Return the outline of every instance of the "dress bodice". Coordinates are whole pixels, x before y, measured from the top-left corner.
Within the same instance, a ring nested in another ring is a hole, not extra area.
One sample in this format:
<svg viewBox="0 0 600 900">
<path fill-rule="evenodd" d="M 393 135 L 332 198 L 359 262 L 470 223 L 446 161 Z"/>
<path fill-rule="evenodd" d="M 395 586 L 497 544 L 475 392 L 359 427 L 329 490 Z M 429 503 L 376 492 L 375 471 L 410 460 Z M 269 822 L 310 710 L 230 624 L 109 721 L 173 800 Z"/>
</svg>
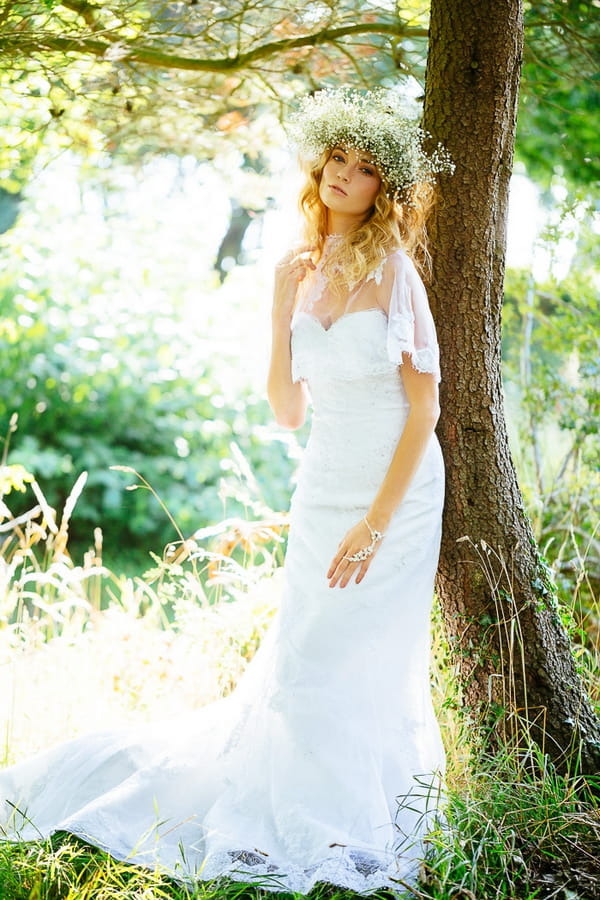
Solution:
<svg viewBox="0 0 600 900">
<path fill-rule="evenodd" d="M 378 404 L 385 404 L 391 408 L 406 409 L 407 402 L 397 365 L 389 359 L 387 351 L 388 319 L 381 308 L 372 308 L 344 314 L 327 329 L 312 315 L 301 313 L 296 317 L 292 334 L 293 381 L 305 380 L 309 386 L 315 416 L 334 415 L 362 419 L 372 409 L 376 394 Z"/>
<path fill-rule="evenodd" d="M 400 248 L 386 257 L 354 288 L 341 306 L 343 313 L 332 320 L 332 302 L 328 286 L 319 263 L 314 271 L 309 272 L 301 286 L 298 304 L 292 323 L 292 330 L 296 335 L 311 327 L 316 346 L 326 343 L 332 355 L 320 363 L 330 374 L 335 370 L 339 379 L 367 366 L 365 374 L 379 376 L 391 374 L 390 363 L 400 367 L 408 357 L 416 371 L 434 374 L 439 381 L 439 352 L 435 328 L 424 285 L 410 257 Z M 313 380 L 319 372 L 310 370 L 308 346 L 303 338 L 293 342 L 293 380 Z M 349 340 L 348 355 L 338 351 L 343 343 Z M 339 309 L 339 301 L 333 304 Z"/>
<path fill-rule="evenodd" d="M 302 313 L 296 317 L 292 333 L 293 379 L 306 381 L 310 392 L 313 410 L 311 434 L 304 455 L 297 492 L 326 497 L 339 486 L 341 477 L 355 506 L 361 506 L 380 484 L 402 430 L 409 408 L 398 365 L 389 360 L 387 349 L 388 321 L 384 311 L 373 308 L 346 314 L 337 320 L 326 330 L 313 315 Z"/>
<path fill-rule="evenodd" d="M 349 508 L 367 508 L 385 476 L 410 409 L 399 367 L 409 363 L 416 371 L 434 374 L 439 380 L 439 356 L 435 330 L 424 286 L 411 260 L 404 251 L 398 250 L 385 259 L 354 294 L 354 306 L 349 308 L 327 328 L 322 324 L 328 320 L 323 276 L 318 265 L 303 291 L 304 302 L 300 303 L 292 322 L 292 376 L 294 381 L 304 380 L 309 388 L 313 409 L 312 429 L 300 470 L 294 502 L 313 501 L 338 494 L 342 484 Z"/>
</svg>

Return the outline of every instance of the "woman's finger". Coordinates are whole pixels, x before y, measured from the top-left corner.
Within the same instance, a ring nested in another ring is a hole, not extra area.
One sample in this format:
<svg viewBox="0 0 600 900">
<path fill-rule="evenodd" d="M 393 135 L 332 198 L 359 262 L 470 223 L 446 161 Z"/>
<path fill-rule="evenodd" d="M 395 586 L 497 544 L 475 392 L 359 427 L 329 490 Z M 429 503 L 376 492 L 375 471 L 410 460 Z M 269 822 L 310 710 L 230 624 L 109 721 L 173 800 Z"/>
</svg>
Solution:
<svg viewBox="0 0 600 900">
<path fill-rule="evenodd" d="M 327 578 L 331 578 L 342 560 L 343 560 L 346 552 L 343 548 L 341 542 L 336 554 L 333 559 L 327 572 Z"/>
<path fill-rule="evenodd" d="M 356 575 L 356 583 L 359 583 L 359 577 L 361 576 L 361 572 L 364 574 L 368 568 L 370 561 L 370 557 L 369 559 L 361 562 L 353 563 L 351 565 L 343 574 L 339 584 L 339 588 L 344 588 Z"/>
<path fill-rule="evenodd" d="M 341 546 L 333 559 L 326 576 L 331 577 L 336 570 L 340 565 L 344 570 L 351 563 L 348 557 L 352 555 L 352 551 L 346 547 Z"/>
<path fill-rule="evenodd" d="M 351 563 L 343 557 L 335 564 L 331 566 L 327 576 L 330 580 L 329 585 L 331 587 L 335 587 L 337 583 L 351 564 Z"/>
<path fill-rule="evenodd" d="M 340 588 L 345 587 L 352 579 L 355 575 L 355 583 L 358 584 L 363 580 L 369 568 L 372 558 L 371 556 L 368 559 L 354 565 L 352 572 L 348 573 L 347 577 L 343 577 L 340 583 Z"/>
<path fill-rule="evenodd" d="M 352 579 L 355 574 L 356 576 L 355 580 L 357 585 L 363 580 L 370 566 L 374 553 L 365 560 L 351 562 L 347 557 L 352 555 L 351 550 L 344 554 L 341 550 L 332 563 L 327 574 L 328 579 L 330 579 L 329 587 L 334 587 L 339 584 L 340 589 L 345 587 Z"/>
<path fill-rule="evenodd" d="M 370 564 L 371 559 L 369 559 L 362 562 L 359 568 L 358 573 L 356 577 L 356 584 L 358 584 L 362 581 L 366 574 Z"/>
<path fill-rule="evenodd" d="M 304 257 L 304 255 L 314 251 L 315 247 L 307 246 L 305 247 L 298 247 L 294 248 L 284 255 L 280 261 L 276 264 L 276 268 L 284 268 L 292 264 L 296 261 L 300 260 L 304 262 L 309 263 L 314 267 L 314 265 L 309 257 Z"/>
</svg>

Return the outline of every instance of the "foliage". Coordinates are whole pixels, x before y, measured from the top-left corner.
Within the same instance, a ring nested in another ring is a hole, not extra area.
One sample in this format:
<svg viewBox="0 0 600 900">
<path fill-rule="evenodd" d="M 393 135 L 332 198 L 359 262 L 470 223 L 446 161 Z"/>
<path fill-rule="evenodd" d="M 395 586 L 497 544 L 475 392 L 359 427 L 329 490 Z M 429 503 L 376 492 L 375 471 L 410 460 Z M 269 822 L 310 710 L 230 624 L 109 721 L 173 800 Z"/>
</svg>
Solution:
<svg viewBox="0 0 600 900">
<path fill-rule="evenodd" d="M 82 567 L 75 566 L 67 553 L 68 523 L 78 496 L 76 485 L 57 523 L 37 485 L 38 508 L 22 523 L 1 522 L 6 539 L 0 554 L 0 664 L 10 663 L 0 706 L 5 748 L 4 764 L 77 731 L 94 729 L 99 717 L 107 727 L 190 711 L 230 690 L 254 654 L 279 602 L 278 556 L 269 551 L 264 522 L 246 523 L 247 559 L 243 568 L 230 557 L 236 537 L 231 522 L 215 526 L 195 541 L 178 544 L 176 559 L 156 559 L 154 568 L 135 580 L 114 576 L 103 564 L 100 545 L 87 556 Z M 405 894 L 427 900 L 450 900 L 459 896 L 529 900 L 558 896 L 597 897 L 600 890 L 600 822 L 597 785 L 572 772 L 559 776 L 535 744 L 469 760 L 472 730 L 456 711 L 459 700 L 450 654 L 436 617 L 433 630 L 433 694 L 449 757 L 445 816 L 432 833 L 418 891 Z M 72 837 L 60 833 L 42 842 L 0 844 L 0 896 L 5 900 L 39 900 L 164 898 L 168 900 L 269 900 L 260 888 L 221 881 L 185 886 L 152 871 L 122 863 Z M 35 483 L 25 469 L 3 463 L 3 484 L 17 489 Z M 355 894 L 322 884 L 311 891 L 310 900 L 354 900 Z M 101 610 L 99 581 L 105 581 L 112 595 L 111 607 Z"/>
<path fill-rule="evenodd" d="M 16 465 L 0 467 L 3 484 L 17 487 L 29 482 L 38 502 L 15 520 L 0 500 L 0 663 L 3 669 L 3 690 L 0 700 L 0 732 L 3 744 L 0 765 L 58 741 L 69 730 L 93 729 L 100 715 L 105 723 L 117 724 L 128 718 L 161 717 L 196 708 L 229 692 L 254 654 L 275 609 L 282 536 L 287 520 L 274 514 L 259 521 L 229 520 L 172 545 L 166 557 L 153 556 L 153 566 L 135 579 L 116 575 L 104 565 L 100 533 L 80 565 L 74 565 L 68 548 L 70 523 L 85 480 L 80 477 L 57 516 L 32 475 Z M 242 564 L 233 558 L 242 549 Z"/>
<path fill-rule="evenodd" d="M 273 894 L 254 886 L 224 881 L 201 883 L 188 886 L 171 881 L 163 875 L 118 862 L 100 851 L 63 834 L 41 844 L 19 845 L 12 847 L 0 844 L 0 888 L 4 900 L 30 900 L 34 889 L 36 900 L 108 900 L 195 900 L 272 900 Z M 310 900 L 353 900 L 359 895 L 326 885 L 318 885 L 309 893 Z M 282 900 L 302 900 L 302 895 L 283 892 L 275 895 Z M 386 893 L 368 895 L 371 900 L 386 900 Z"/>
<path fill-rule="evenodd" d="M 234 487 L 236 464 L 231 445 L 247 453 L 270 503 L 284 508 L 288 490 L 281 476 L 288 468 L 282 443 L 265 443 L 260 430 L 269 414 L 265 402 L 246 391 L 233 403 L 224 404 L 215 373 L 208 367 L 195 366 L 199 378 L 194 382 L 182 371 L 193 348 L 187 347 L 187 359 L 174 359 L 164 344 L 144 328 L 134 330 L 118 320 L 104 339 L 87 337 L 97 323 L 83 322 L 83 327 L 68 327 L 69 313 L 40 303 L 36 325 L 18 330 L 19 353 L 10 347 L 11 366 L 2 371 L 3 420 L 14 409 L 19 409 L 20 431 L 14 447 L 18 457 L 42 481 L 52 507 L 63 505 L 66 479 L 82 471 L 89 472 L 88 484 L 79 506 L 73 533 L 75 550 L 87 546 L 96 525 L 101 521 L 108 553 L 112 559 L 138 548 L 163 545 L 177 538 L 167 518 L 161 513 L 147 492 L 125 493 L 127 480 L 112 467 L 122 465 L 137 467 L 164 497 L 169 509 L 187 533 L 221 517 L 226 494 L 230 512 L 243 512 L 242 491 Z M 232 485 L 224 494 L 222 481 L 229 472 Z M 12 508 L 16 515 L 24 508 L 20 502 Z M 42 322 L 45 311 L 53 325 Z M 157 370 L 155 359 L 164 362 Z"/>
<path fill-rule="evenodd" d="M 600 836 L 597 786 L 575 775 L 559 776 L 544 756 L 533 748 L 523 757 L 516 753 L 502 752 L 494 756 L 484 756 L 475 762 L 464 784 L 449 791 L 445 822 L 431 837 L 431 854 L 428 860 L 426 886 L 420 895 L 428 900 L 457 897 L 531 900 L 548 897 L 597 897 L 600 886 Z"/>
<path fill-rule="evenodd" d="M 539 768 L 525 764 L 515 756 L 480 758 L 468 782 L 448 788 L 445 824 L 431 834 L 430 850 L 417 891 L 402 893 L 402 900 L 417 896 L 423 900 L 450 900 L 457 897 L 532 900 L 555 897 L 596 898 L 600 887 L 600 842 L 598 798 L 593 786 L 574 776 L 557 776 L 542 758 L 535 761 Z M 37 898 L 63 900 L 76 895 L 81 900 L 109 896 L 115 900 L 129 900 L 143 896 L 176 900 L 238 900 L 268 900 L 270 895 L 254 887 L 223 882 L 202 884 L 187 889 L 154 873 L 119 863 L 102 853 L 62 834 L 39 844 L 0 845 L 0 887 L 6 900 L 26 900 L 33 885 L 37 885 Z M 309 894 L 310 900 L 352 900 L 358 895 L 320 884 Z M 301 900 L 299 895 L 279 894 L 282 900 Z M 371 900 L 388 898 L 390 893 L 382 892 Z"/>
<path fill-rule="evenodd" d="M 317 79 L 342 71 L 350 71 L 362 55 L 369 56 L 369 65 L 378 64 L 377 48 L 386 46 L 385 38 L 425 37 L 421 11 L 405 17 L 397 15 L 391 4 L 364 3 L 359 8 L 351 2 L 298 5 L 293 9 L 275 2 L 256 7 L 239 0 L 229 3 L 226 8 L 207 0 L 174 6 L 153 0 L 131 4 L 118 0 L 99 5 L 81 0 L 64 0 L 47 5 L 14 0 L 8 3 L 0 27 L 0 44 L 12 61 L 30 58 L 32 51 L 47 55 L 57 63 L 61 54 L 72 52 L 75 57 L 94 58 L 112 64 L 114 74 L 121 70 L 124 77 L 135 72 L 137 66 L 207 73 L 245 73 L 271 91 L 274 75 L 287 77 L 305 72 Z"/>
<path fill-rule="evenodd" d="M 17 195 L 31 178 L 35 161 L 45 141 L 52 145 L 55 152 L 60 146 L 60 140 L 52 130 L 52 120 L 47 111 L 39 102 L 39 91 L 40 77 L 28 77 L 22 72 L 17 72 L 11 75 L 5 72 L 0 72 L 0 124 L 2 128 L 3 141 L 0 153 L 0 186 L 5 193 Z M 3 223 L 0 223 L 0 231 L 7 230 Z"/>
<path fill-rule="evenodd" d="M 276 609 L 279 583 L 276 557 L 264 557 L 262 527 L 255 530 L 255 542 L 244 569 L 233 563 L 227 543 L 198 545 L 178 561 L 161 561 L 141 579 L 116 578 L 102 563 L 99 549 L 88 556 L 82 568 L 74 566 L 55 536 L 63 526 L 53 530 L 43 495 L 38 493 L 43 512 L 17 528 L 0 556 L 3 577 L 0 598 L 0 664 L 10 657 L 9 682 L 0 699 L 5 741 L 13 760 L 66 735 L 94 728 L 100 715 L 105 727 L 189 711 L 230 690 L 253 655 Z M 600 841 L 598 795 L 595 786 L 574 773 L 559 775 L 535 746 L 474 758 L 466 770 L 471 730 L 456 714 L 456 685 L 448 651 L 437 620 L 434 629 L 434 696 L 449 756 L 445 818 L 432 833 L 418 891 L 401 895 L 429 900 L 450 900 L 459 896 L 531 900 L 559 895 L 596 898 L 600 889 Z M 270 895 L 256 887 L 227 882 L 181 885 L 156 872 L 122 863 L 70 836 L 59 834 L 38 843 L 0 843 L 0 894 L 4 900 L 39 900 L 163 898 L 167 900 L 268 900 Z M 198 576 L 217 559 L 221 562 L 212 586 L 222 593 L 218 602 L 211 602 Z M 322 884 L 311 891 L 310 900 L 354 900 L 355 894 Z M 113 597 L 110 609 L 100 610 L 97 579 L 108 581 Z M 31 478 L 15 467 L 3 475 L 17 487 Z M 68 523 L 69 508 L 59 518 Z M 383 891 L 372 900 L 390 896 Z"/>
<path fill-rule="evenodd" d="M 598 624 L 597 600 L 600 588 L 600 541 L 598 513 L 600 493 L 598 438 L 600 431 L 600 335 L 593 325 L 597 308 L 597 291 L 593 269 L 595 233 L 589 218 L 579 209 L 577 249 L 568 273 L 563 279 L 550 274 L 545 282 L 536 283 L 530 273 L 510 271 L 507 277 L 503 344 L 504 374 L 514 426 L 513 447 L 526 503 L 542 552 L 552 565 L 562 597 L 574 604 L 577 623 L 586 627 L 593 642 Z M 547 253 L 550 261 L 557 244 L 556 236 L 550 228 L 537 251 Z"/>
<path fill-rule="evenodd" d="M 516 150 L 517 158 L 525 162 L 529 175 L 545 187 L 549 186 L 553 175 L 559 175 L 571 185 L 595 192 L 600 178 L 600 160 L 598 130 L 595 125 L 600 107 L 600 91 L 597 50 L 600 33 L 600 22 L 594 0 L 571 0 L 558 4 L 548 0 L 530 0 L 525 3 L 525 44 Z"/>
<path fill-rule="evenodd" d="M 176 4 L 145 0 L 134 4 L 121 0 L 99 5 L 81 0 L 68 0 L 50 5 L 12 0 L 0 20 L 0 52 L 17 97 L 35 81 L 38 86 L 38 106 L 57 133 L 75 137 L 96 133 L 106 136 L 106 149 L 124 158 L 164 152 L 193 153 L 204 159 L 212 158 L 227 140 L 250 154 L 265 138 L 264 127 L 253 127 L 257 115 L 328 77 L 370 83 L 398 70 L 393 51 L 399 45 L 398 58 L 415 56 L 412 39 L 426 37 L 422 23 L 408 23 L 380 4 L 372 3 L 307 3 L 292 10 L 278 3 L 255 5 L 239 0 L 224 7 L 209 0 Z"/>
<path fill-rule="evenodd" d="M 23 663 L 16 666 L 17 696 L 11 741 L 18 736 L 17 724 L 26 708 L 25 703 L 42 686 L 41 677 L 52 673 L 50 690 L 41 697 L 46 706 L 36 720 L 44 735 L 29 733 L 20 750 L 48 740 L 49 711 L 61 695 L 60 727 L 64 730 L 68 707 L 74 700 L 78 727 L 92 727 L 101 709 L 104 723 L 114 721 L 115 707 L 136 709 L 138 720 L 149 712 L 144 699 L 150 696 L 153 715 L 165 700 L 172 714 L 174 703 L 203 702 L 213 690 L 217 695 L 228 682 L 218 673 L 206 696 L 181 696 L 186 684 L 205 685 L 207 671 L 220 659 L 234 680 L 255 648 L 255 634 L 262 635 L 277 597 L 268 591 L 269 604 L 253 608 L 252 596 L 265 598 L 265 580 L 232 603 L 198 609 L 195 600 L 185 616 L 169 624 L 161 612 L 165 596 L 186 608 L 176 568 L 165 571 L 162 589 L 155 593 L 141 579 L 136 584 L 137 604 L 123 581 L 122 601 L 111 611 L 82 617 L 74 610 L 65 630 L 47 642 L 40 641 L 33 619 L 21 618 L 19 655 Z M 545 757 L 533 747 L 529 753 L 507 751 L 473 760 L 467 772 L 464 767 L 465 743 L 469 730 L 463 727 L 462 744 L 452 745 L 444 821 L 432 833 L 418 894 L 421 900 L 449 900 L 458 896 L 531 900 L 555 896 L 597 897 L 600 886 L 600 842 L 598 796 L 593 785 L 574 774 L 557 775 Z M 124 900 L 145 896 L 191 900 L 242 897 L 269 900 L 261 889 L 221 881 L 185 887 L 151 871 L 123 864 L 69 836 L 59 834 L 48 840 L 29 844 L 0 844 L 0 887 L 4 900 L 28 899 L 34 889 L 41 899 L 109 897 Z M 436 669 L 438 703 L 456 693 L 451 669 Z M 310 894 L 312 900 L 353 900 L 354 894 L 321 884 Z M 102 684 L 112 685 L 112 699 L 97 695 Z M 91 672 L 80 665 L 83 657 L 93 660 Z M 42 579 L 34 586 L 42 597 L 46 589 Z M 254 622 L 255 632 L 250 631 L 250 646 L 243 632 Z M 56 652 L 60 652 L 61 667 L 51 665 Z M 149 684 L 147 695 L 136 690 L 140 684 Z M 222 614 L 234 606 L 223 628 Z M 96 678 L 93 667 L 99 666 L 104 677 Z M 236 621 L 238 633 L 226 637 Z M 95 692 L 93 704 L 89 702 L 90 684 Z M 87 709 L 93 721 L 80 718 Z M 69 679 L 66 691 L 58 678 Z M 448 659 L 442 648 L 436 659 Z M 78 679 L 68 677 L 72 670 L 78 671 Z M 133 644 L 127 654 L 122 653 L 128 642 Z"/>
<path fill-rule="evenodd" d="M 5 433 L 11 415 L 18 411 L 19 427 L 13 438 L 13 456 L 37 477 L 52 507 L 61 508 L 70 485 L 83 470 L 89 475 L 72 524 L 72 546 L 80 559 L 98 525 L 104 530 L 105 554 L 114 564 L 177 539 L 171 523 L 148 491 L 127 492 L 128 477 L 110 467 L 127 465 L 139 471 L 158 493 L 186 535 L 227 515 L 260 514 L 260 506 L 287 509 L 296 443 L 295 436 L 274 432 L 263 389 L 258 391 L 241 366 L 243 338 L 263 320 L 256 308 L 262 293 L 249 296 L 242 272 L 219 293 L 207 272 L 212 250 L 199 239 L 206 231 L 200 202 L 178 222 L 181 205 L 208 194 L 197 185 L 203 176 L 193 167 L 179 188 L 177 165 L 166 171 L 175 181 L 170 201 L 160 186 L 155 200 L 149 195 L 138 210 L 112 207 L 112 192 L 65 182 L 57 201 L 38 191 L 38 208 L 28 207 L 18 226 L 4 237 L 6 265 L 0 279 L 0 427 Z M 141 250 L 148 232 L 160 229 L 164 239 Z M 16 515 L 31 501 L 13 495 L 9 504 Z M 232 322 L 231 310 L 244 304 Z"/>
<path fill-rule="evenodd" d="M 281 3 L 249 4 L 241 0 L 221 6 L 209 0 L 175 4 L 158 0 L 95 2 L 73 0 L 39 3 L 28 0 L 8 0 L 0 17 L 0 76 L 9 140 L 0 169 L 6 182 L 18 183 L 28 165 L 15 155 L 12 134 L 21 127 L 28 149 L 34 139 L 93 152 L 102 146 L 113 154 L 129 160 L 163 152 L 192 153 L 204 159 L 213 159 L 227 143 L 251 154 L 273 136 L 273 119 L 264 115 L 308 90 L 342 83 L 357 86 L 391 85 L 409 77 L 423 83 L 427 44 L 428 6 L 412 2 L 401 6 L 353 0 L 298 3 L 293 10 Z M 571 183 L 591 188 L 598 179 L 598 139 L 593 116 L 598 107 L 597 65 L 598 22 L 594 0 L 572 0 L 558 5 L 544 0 L 525 2 L 526 41 L 517 154 L 535 178 L 548 185 L 554 172 L 560 170 Z"/>
</svg>

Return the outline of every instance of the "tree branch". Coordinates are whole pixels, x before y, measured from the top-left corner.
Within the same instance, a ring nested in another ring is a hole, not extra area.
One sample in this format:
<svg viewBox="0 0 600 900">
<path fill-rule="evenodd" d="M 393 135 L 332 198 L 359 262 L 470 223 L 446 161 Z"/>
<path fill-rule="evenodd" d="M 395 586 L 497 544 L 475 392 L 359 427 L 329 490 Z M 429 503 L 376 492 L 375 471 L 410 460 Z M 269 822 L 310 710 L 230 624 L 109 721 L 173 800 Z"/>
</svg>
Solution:
<svg viewBox="0 0 600 900">
<path fill-rule="evenodd" d="M 57 51 L 65 53 L 75 53 L 109 59 L 119 50 L 119 59 L 140 63 L 158 68 L 177 69 L 202 72 L 231 72 L 248 68 L 261 61 L 296 49 L 334 43 L 344 38 L 366 34 L 427 38 L 427 29 L 408 26 L 401 23 L 376 23 L 367 22 L 329 29 L 310 34 L 268 42 L 248 51 L 229 56 L 210 58 L 198 58 L 167 52 L 148 46 L 137 46 L 136 42 L 123 40 L 103 41 L 87 36 L 68 36 L 46 33 L 33 36 L 14 33 L 9 36 L 0 36 L 0 52 L 7 53 L 16 51 L 26 55 Z M 71 8 L 88 5 L 72 3 Z"/>
<path fill-rule="evenodd" d="M 98 7 L 87 2 L 87 0 L 61 0 L 60 5 L 73 11 L 80 15 L 89 27 L 93 30 L 97 30 L 96 14 L 100 11 Z"/>
</svg>

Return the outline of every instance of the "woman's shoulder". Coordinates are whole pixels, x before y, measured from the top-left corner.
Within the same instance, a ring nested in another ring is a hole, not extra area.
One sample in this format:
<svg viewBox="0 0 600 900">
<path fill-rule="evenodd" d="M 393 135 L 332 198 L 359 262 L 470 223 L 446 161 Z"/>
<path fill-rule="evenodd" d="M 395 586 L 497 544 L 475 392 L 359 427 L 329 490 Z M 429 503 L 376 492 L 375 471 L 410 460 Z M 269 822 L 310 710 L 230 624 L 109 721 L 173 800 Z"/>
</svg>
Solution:
<svg viewBox="0 0 600 900">
<path fill-rule="evenodd" d="M 376 280 L 379 305 L 389 314 L 389 310 L 398 308 L 409 302 L 413 305 L 418 302 L 428 304 L 426 289 L 418 269 L 413 259 L 404 248 L 395 248 L 381 262 Z"/>
<path fill-rule="evenodd" d="M 382 286 L 383 290 L 391 291 L 394 282 L 400 277 L 413 274 L 417 271 L 413 261 L 404 249 L 399 247 L 390 251 L 373 271 L 369 277 L 374 279 L 378 286 Z"/>
<path fill-rule="evenodd" d="M 407 270 L 411 272 L 417 271 L 414 261 L 407 251 L 403 247 L 398 247 L 390 252 L 385 259 L 386 266 L 395 271 L 403 270 Z"/>
<path fill-rule="evenodd" d="M 385 266 L 387 273 L 387 279 L 390 283 L 395 284 L 399 287 L 404 285 L 409 290 L 427 293 L 421 272 L 417 264 L 411 255 L 403 248 L 397 248 L 386 257 Z"/>
</svg>

